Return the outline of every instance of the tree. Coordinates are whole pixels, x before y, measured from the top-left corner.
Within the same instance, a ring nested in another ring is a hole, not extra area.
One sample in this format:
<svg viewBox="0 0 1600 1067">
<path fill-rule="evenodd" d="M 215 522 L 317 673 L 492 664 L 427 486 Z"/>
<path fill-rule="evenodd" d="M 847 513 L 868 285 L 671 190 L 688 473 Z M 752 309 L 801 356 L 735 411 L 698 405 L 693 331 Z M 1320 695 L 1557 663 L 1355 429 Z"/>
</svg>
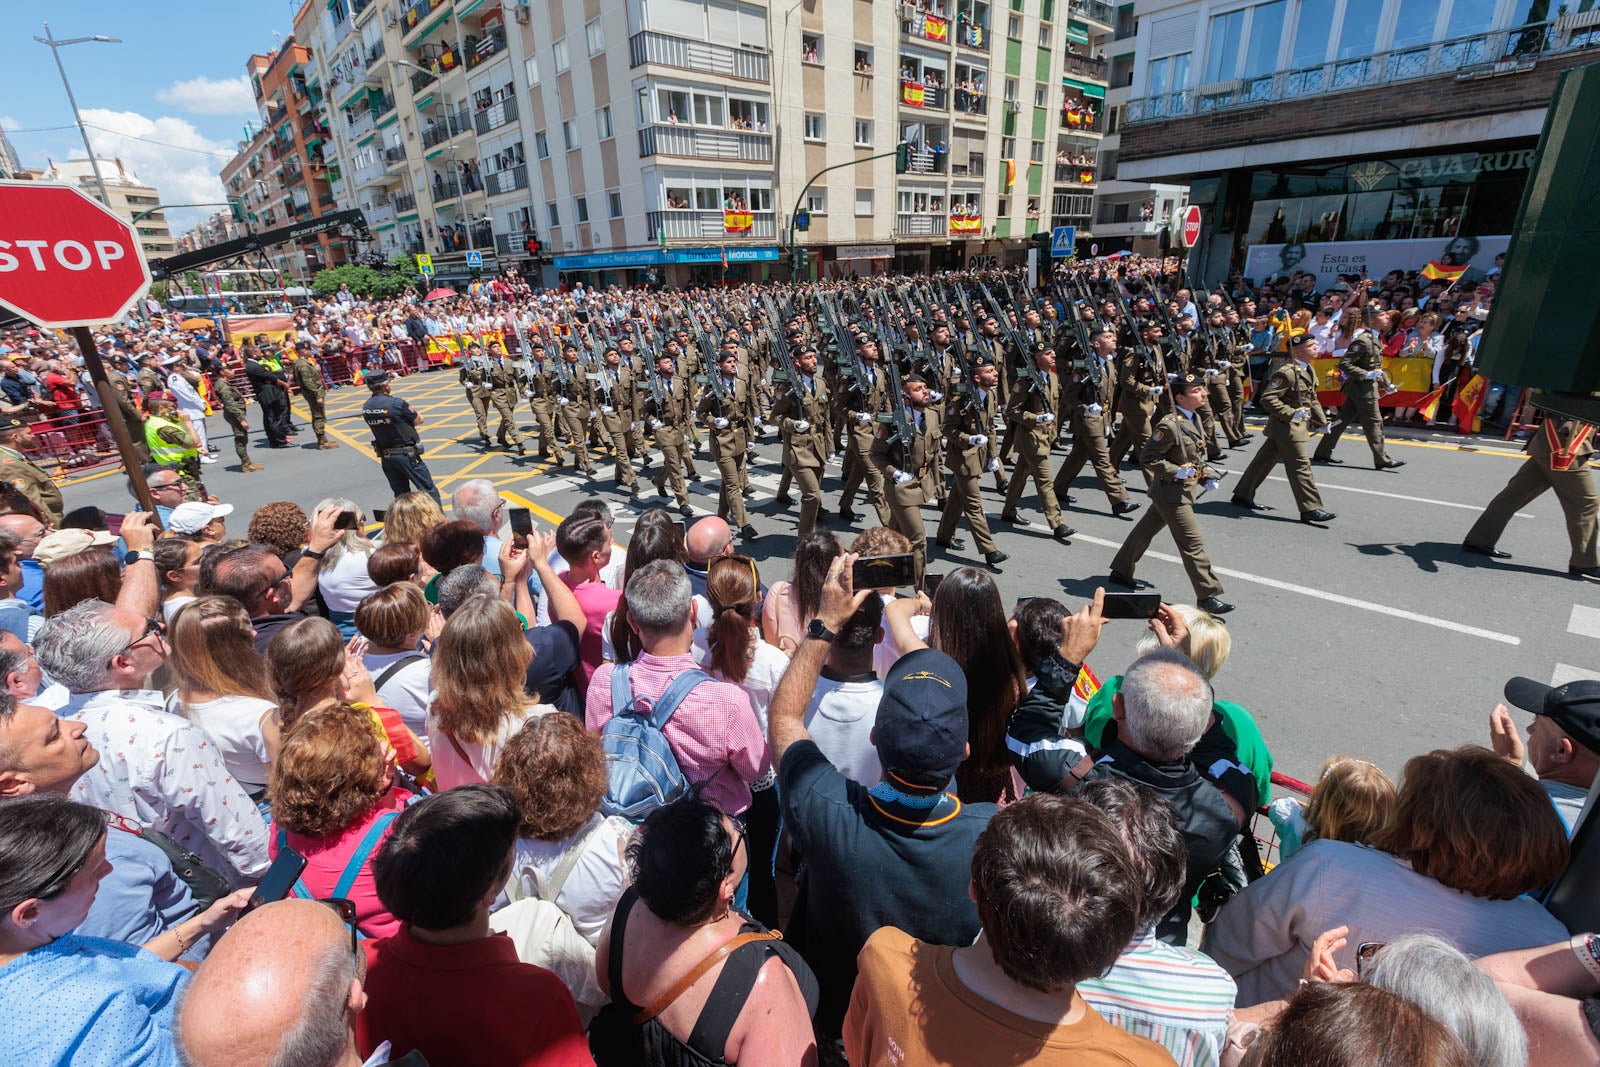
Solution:
<svg viewBox="0 0 1600 1067">
<path fill-rule="evenodd" d="M 390 269 L 379 270 L 355 264 L 345 264 L 318 272 L 311 282 L 312 291 L 319 296 L 326 297 L 335 294 L 341 285 L 347 285 L 352 293 L 364 299 L 387 299 L 400 293 L 410 282 L 409 278 Z"/>
</svg>

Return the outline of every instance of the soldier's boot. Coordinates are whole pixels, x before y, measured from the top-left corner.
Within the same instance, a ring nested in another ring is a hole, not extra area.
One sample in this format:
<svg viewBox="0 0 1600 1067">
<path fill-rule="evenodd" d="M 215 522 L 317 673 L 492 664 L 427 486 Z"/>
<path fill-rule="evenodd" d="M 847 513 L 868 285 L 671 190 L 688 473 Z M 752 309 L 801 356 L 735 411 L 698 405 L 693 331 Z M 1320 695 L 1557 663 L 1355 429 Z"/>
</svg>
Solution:
<svg viewBox="0 0 1600 1067">
<path fill-rule="evenodd" d="M 318 437 L 317 449 L 322 450 L 330 450 L 339 448 L 340 444 L 327 438 L 324 434 Z"/>
</svg>

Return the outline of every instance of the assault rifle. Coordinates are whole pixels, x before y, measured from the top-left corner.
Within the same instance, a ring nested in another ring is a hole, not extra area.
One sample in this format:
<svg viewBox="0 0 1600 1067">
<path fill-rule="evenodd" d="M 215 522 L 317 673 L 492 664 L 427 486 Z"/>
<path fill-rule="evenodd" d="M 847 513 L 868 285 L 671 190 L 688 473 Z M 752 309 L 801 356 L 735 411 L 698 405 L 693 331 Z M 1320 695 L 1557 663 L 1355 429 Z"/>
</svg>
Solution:
<svg viewBox="0 0 1600 1067">
<path fill-rule="evenodd" d="M 980 280 L 978 284 L 991 315 L 1010 340 L 1018 355 L 1019 363 L 1018 370 L 1027 390 L 1043 392 L 1048 390 L 1032 354 L 1030 341 L 1025 331 L 1020 326 L 1012 327 L 1002 312 L 998 303 L 986 283 Z"/>
</svg>

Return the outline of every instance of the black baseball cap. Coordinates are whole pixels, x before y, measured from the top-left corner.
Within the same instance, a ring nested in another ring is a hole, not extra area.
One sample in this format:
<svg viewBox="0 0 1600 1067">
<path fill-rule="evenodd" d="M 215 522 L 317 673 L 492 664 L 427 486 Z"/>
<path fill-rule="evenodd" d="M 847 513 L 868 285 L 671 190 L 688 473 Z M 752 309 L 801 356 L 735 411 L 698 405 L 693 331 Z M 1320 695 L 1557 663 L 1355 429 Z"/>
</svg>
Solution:
<svg viewBox="0 0 1600 1067">
<path fill-rule="evenodd" d="M 874 742 L 884 769 L 947 779 L 953 776 L 965 756 L 968 737 L 967 682 L 961 667 L 946 653 L 924 648 L 906 654 L 896 661 L 886 676 L 874 726 Z"/>
<path fill-rule="evenodd" d="M 1600 680 L 1579 680 L 1553 687 L 1525 677 L 1515 677 L 1506 683 L 1504 693 L 1506 700 L 1520 709 L 1550 718 L 1577 742 L 1592 752 L 1600 753 Z"/>
</svg>

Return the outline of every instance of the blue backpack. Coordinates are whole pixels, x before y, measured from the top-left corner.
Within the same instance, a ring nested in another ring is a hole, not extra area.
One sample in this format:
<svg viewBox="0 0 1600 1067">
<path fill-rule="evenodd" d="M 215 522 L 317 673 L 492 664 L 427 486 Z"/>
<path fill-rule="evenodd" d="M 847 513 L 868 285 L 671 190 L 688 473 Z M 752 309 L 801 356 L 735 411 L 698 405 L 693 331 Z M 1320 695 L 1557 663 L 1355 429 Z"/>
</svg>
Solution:
<svg viewBox="0 0 1600 1067">
<path fill-rule="evenodd" d="M 696 686 L 712 679 L 703 671 L 694 668 L 676 676 L 652 707 L 639 709 L 628 679 L 628 663 L 616 663 L 610 678 L 612 716 L 600 733 L 608 768 L 608 786 L 600 808 L 605 815 L 620 815 L 637 824 L 653 810 L 687 796 L 691 788 L 662 731 L 676 709 Z"/>
<path fill-rule="evenodd" d="M 399 815 L 392 811 L 378 817 L 358 845 L 342 873 L 330 896 L 334 898 L 346 898 L 384 833 Z M 317 899 L 301 879 L 296 879 L 291 891 L 294 897 L 308 900 Z M 281 826 L 278 830 L 278 848 L 283 848 L 287 843 L 287 833 Z M 365 933 L 357 930 L 357 939 L 366 939 Z"/>
</svg>

